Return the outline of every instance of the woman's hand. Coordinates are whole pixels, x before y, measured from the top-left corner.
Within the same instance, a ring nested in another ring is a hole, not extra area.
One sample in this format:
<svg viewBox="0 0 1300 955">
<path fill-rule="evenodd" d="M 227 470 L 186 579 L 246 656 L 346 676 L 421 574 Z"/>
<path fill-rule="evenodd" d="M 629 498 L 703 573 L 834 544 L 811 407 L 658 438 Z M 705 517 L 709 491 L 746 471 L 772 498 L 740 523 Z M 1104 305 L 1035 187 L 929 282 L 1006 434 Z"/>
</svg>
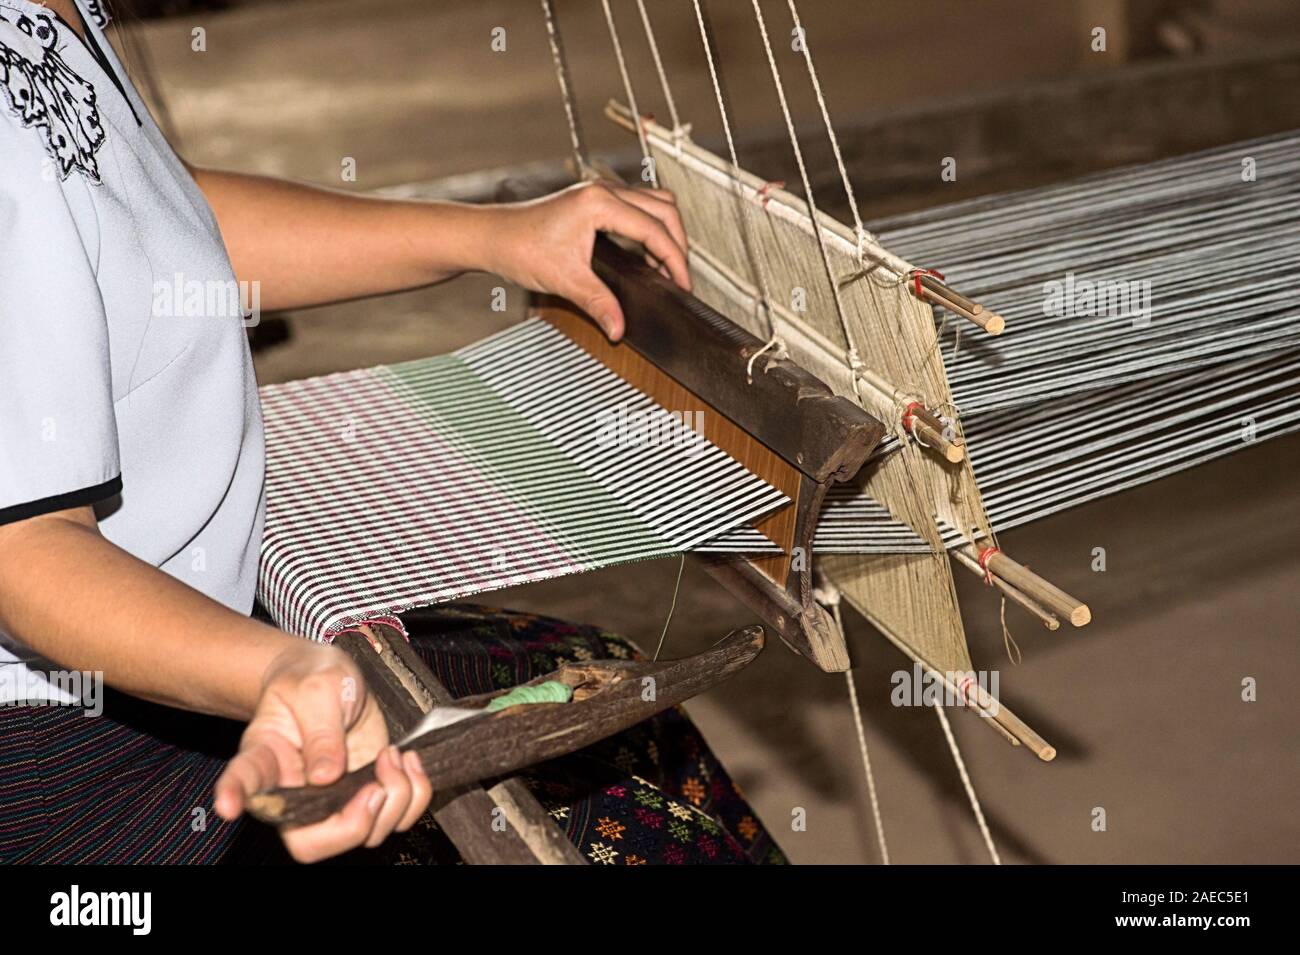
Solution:
<svg viewBox="0 0 1300 955">
<path fill-rule="evenodd" d="M 594 273 L 590 262 L 597 233 L 610 231 L 642 243 L 648 252 L 648 261 L 686 290 L 691 288 L 686 256 L 687 239 L 672 193 L 659 189 L 635 189 L 603 183 L 582 183 L 546 197 L 528 202 L 494 207 L 482 267 L 534 291 L 556 294 L 573 302 L 595 319 L 611 340 L 616 341 L 623 335 L 624 313 L 612 292 Z"/>
<path fill-rule="evenodd" d="M 300 862 L 313 862 L 359 846 L 375 847 L 393 832 L 409 829 L 426 809 L 431 797 L 431 785 L 414 753 L 401 754 L 389 743 L 386 725 L 356 666 L 339 649 L 301 642 L 279 654 L 268 668 L 254 714 L 243 735 L 239 752 L 216 783 L 216 810 L 223 819 L 233 820 L 243 812 L 246 798 L 267 788 L 331 783 L 347 772 L 374 761 L 378 782 L 367 785 L 338 813 L 321 823 L 280 832 L 291 855 Z"/>
</svg>

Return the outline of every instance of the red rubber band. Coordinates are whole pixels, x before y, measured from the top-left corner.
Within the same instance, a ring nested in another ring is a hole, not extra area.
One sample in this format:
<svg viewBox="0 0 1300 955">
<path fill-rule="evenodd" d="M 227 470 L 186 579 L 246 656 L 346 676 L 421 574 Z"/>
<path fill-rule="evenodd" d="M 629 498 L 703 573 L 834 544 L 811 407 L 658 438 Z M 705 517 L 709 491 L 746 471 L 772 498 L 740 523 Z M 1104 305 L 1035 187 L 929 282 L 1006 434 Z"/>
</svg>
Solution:
<svg viewBox="0 0 1300 955">
<path fill-rule="evenodd" d="M 923 287 L 921 281 L 922 276 L 929 275 L 943 281 L 945 276 L 937 270 L 933 269 L 916 269 L 911 273 L 914 283 L 914 290 L 915 294 L 918 298 L 922 298 L 922 291 Z"/>
<path fill-rule="evenodd" d="M 987 547 L 980 551 L 978 558 L 978 563 L 980 567 L 984 572 L 986 585 L 993 586 L 993 575 L 988 565 L 990 560 L 995 556 L 1001 553 L 1000 549 L 996 547 Z"/>
<path fill-rule="evenodd" d="M 958 684 L 959 692 L 963 701 L 970 704 L 970 698 L 969 693 L 971 685 L 976 681 L 969 675 L 965 675 Z"/>
<path fill-rule="evenodd" d="M 915 401 L 907 405 L 902 416 L 902 422 L 905 429 L 909 432 L 913 432 L 914 422 L 914 410 L 919 408 L 924 410 L 923 402 Z"/>
<path fill-rule="evenodd" d="M 756 191 L 762 208 L 766 209 L 771 197 L 770 193 L 772 189 L 779 189 L 785 186 L 785 181 L 771 181 L 766 183 Z"/>
</svg>

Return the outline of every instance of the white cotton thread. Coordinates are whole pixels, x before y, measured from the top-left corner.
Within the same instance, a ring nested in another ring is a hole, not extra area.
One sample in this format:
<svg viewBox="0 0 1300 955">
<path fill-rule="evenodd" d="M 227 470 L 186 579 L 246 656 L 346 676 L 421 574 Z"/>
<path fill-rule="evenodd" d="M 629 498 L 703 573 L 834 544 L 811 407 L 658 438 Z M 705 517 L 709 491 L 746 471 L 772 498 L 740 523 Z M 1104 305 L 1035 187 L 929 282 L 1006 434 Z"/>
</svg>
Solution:
<svg viewBox="0 0 1300 955">
<path fill-rule="evenodd" d="M 591 170 L 568 77 L 568 71 L 564 56 L 560 37 L 550 0 L 540 0 L 545 19 L 550 49 L 567 121 L 571 141 L 571 145 L 578 173 L 581 178 L 590 178 Z"/>
<path fill-rule="evenodd" d="M 883 865 L 891 865 L 883 827 L 876 784 L 854 679 L 850 668 L 845 673 L 854 723 L 870 802 L 875 833 Z M 819 603 L 830 608 L 835 622 L 841 633 L 845 632 L 840 608 L 841 594 L 837 587 L 826 578 L 820 578 L 814 592 L 814 598 Z"/>
<path fill-rule="evenodd" d="M 986 848 L 994 865 L 1002 865 L 1001 860 L 994 843 L 980 804 L 943 707 L 935 703 L 933 707 L 938 717 L 949 748 L 973 812 Z"/>
<path fill-rule="evenodd" d="M 777 333 L 773 333 L 769 340 L 749 358 L 746 368 L 747 378 L 747 383 L 752 384 L 753 380 L 753 368 L 758 358 L 770 350 L 774 349 L 772 359 L 777 360 L 785 359 L 789 357 L 788 349 L 784 341 Z M 770 366 L 770 361 L 763 372 Z"/>
<path fill-rule="evenodd" d="M 681 124 L 678 112 L 657 42 L 644 1 L 636 0 L 644 30 L 669 112 L 676 155 L 680 157 L 682 141 L 690 138 L 690 124 Z"/>
<path fill-rule="evenodd" d="M 755 17 L 760 33 L 790 140 L 795 156 L 809 209 L 812 228 L 823 263 L 827 282 L 830 288 L 845 341 L 850 346 L 853 341 L 823 234 L 823 228 L 804 159 L 786 97 L 784 87 L 758 0 L 751 0 Z"/>
<path fill-rule="evenodd" d="M 711 43 L 705 15 L 700 0 L 692 1 L 724 132 L 731 166 L 729 177 L 737 198 L 737 208 L 741 222 L 744 245 L 754 280 L 761 294 L 769 335 L 775 334 L 770 292 L 761 257 L 755 254 L 748 213 L 744 207 L 744 197 L 740 174 L 740 166 Z"/>
<path fill-rule="evenodd" d="M 650 153 L 643 122 L 637 103 L 631 79 L 627 67 L 623 49 L 609 0 L 602 0 L 602 5 L 609 33 L 627 98 L 643 159 L 648 160 L 651 177 L 651 183 L 655 188 L 659 187 L 658 177 Z"/>
</svg>

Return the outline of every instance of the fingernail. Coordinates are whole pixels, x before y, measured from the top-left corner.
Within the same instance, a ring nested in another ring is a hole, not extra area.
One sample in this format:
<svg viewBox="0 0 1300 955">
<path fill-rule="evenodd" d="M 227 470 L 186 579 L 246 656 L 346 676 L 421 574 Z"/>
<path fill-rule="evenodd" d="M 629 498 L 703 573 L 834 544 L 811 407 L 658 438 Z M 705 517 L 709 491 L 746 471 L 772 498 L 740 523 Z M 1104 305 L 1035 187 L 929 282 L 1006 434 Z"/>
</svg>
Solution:
<svg viewBox="0 0 1300 955">
<path fill-rule="evenodd" d="M 313 765 L 311 771 L 312 775 L 319 777 L 322 773 L 328 773 L 331 768 L 331 762 L 327 759 L 318 759 Z"/>
<path fill-rule="evenodd" d="M 378 812 L 381 808 L 385 799 L 385 791 L 381 788 L 377 788 L 367 801 L 367 807 L 372 814 Z"/>
<path fill-rule="evenodd" d="M 396 768 L 401 768 L 402 756 L 397 746 L 395 744 L 388 747 L 388 752 L 392 765 Z"/>
</svg>

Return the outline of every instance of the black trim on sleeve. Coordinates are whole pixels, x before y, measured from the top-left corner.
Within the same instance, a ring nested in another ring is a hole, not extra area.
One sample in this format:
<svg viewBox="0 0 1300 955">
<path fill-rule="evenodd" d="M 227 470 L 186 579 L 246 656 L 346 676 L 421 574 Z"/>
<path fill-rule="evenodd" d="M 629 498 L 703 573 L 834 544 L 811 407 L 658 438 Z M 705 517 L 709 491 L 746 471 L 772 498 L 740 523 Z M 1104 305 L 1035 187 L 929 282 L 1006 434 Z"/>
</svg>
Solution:
<svg viewBox="0 0 1300 955">
<path fill-rule="evenodd" d="M 0 509 L 0 525 L 11 523 L 62 510 L 94 504 L 120 493 L 122 489 L 122 479 L 120 475 L 98 485 L 56 495 Z"/>
</svg>

